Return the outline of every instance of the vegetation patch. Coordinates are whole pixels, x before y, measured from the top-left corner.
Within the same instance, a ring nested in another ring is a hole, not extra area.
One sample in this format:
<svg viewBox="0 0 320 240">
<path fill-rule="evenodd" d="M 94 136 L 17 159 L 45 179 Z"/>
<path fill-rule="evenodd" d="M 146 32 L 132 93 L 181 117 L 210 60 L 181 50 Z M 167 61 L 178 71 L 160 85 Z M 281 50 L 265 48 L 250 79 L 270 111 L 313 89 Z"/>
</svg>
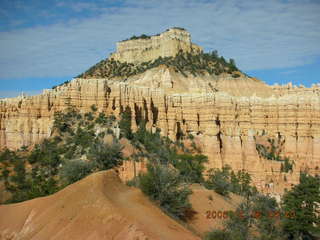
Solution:
<svg viewBox="0 0 320 240">
<path fill-rule="evenodd" d="M 92 112 L 81 114 L 74 108 L 70 108 L 65 112 L 56 112 L 52 131 L 55 133 L 53 138 L 45 139 L 42 143 L 35 145 L 31 152 L 27 152 L 25 147 L 16 152 L 6 150 L 0 153 L 0 163 L 3 167 L 1 168 L 0 175 L 5 184 L 6 190 L 10 192 L 13 197 L 7 202 L 18 202 L 28 200 L 37 197 L 49 195 L 59 190 L 67 185 L 79 180 L 93 172 L 104 170 L 122 165 L 123 157 L 121 151 L 122 147 L 114 136 L 112 129 L 115 122 L 115 116 L 106 116 L 102 113 Z M 103 138 L 107 135 L 112 135 L 113 142 L 106 144 Z M 95 110 L 94 105 L 91 109 Z"/>
<path fill-rule="evenodd" d="M 274 198 L 257 193 L 250 196 L 242 203 L 239 206 L 235 212 L 230 212 L 228 218 L 224 223 L 224 229 L 215 229 L 205 235 L 204 240 L 285 240 L 318 239 L 319 235 L 319 220 L 320 188 L 320 179 L 318 175 L 314 177 L 305 173 L 301 173 L 300 178 L 300 183 L 291 190 L 285 193 L 282 201 L 279 205 Z"/>
<path fill-rule="evenodd" d="M 188 197 L 192 192 L 184 181 L 177 169 L 166 166 L 162 164 L 149 164 L 147 173 L 139 175 L 139 186 L 144 193 L 159 204 L 159 206 L 163 209 L 169 214 L 180 219 L 185 220 L 189 217 L 188 213 L 192 207 L 188 199 Z"/>
<path fill-rule="evenodd" d="M 82 78 L 123 78 L 125 79 L 131 76 L 142 73 L 149 69 L 164 65 L 172 67 L 175 71 L 180 73 L 187 77 L 187 74 L 192 74 L 193 76 L 202 75 L 206 73 L 212 75 L 219 75 L 223 73 L 229 73 L 235 78 L 240 77 L 240 70 L 236 66 L 235 61 L 231 59 L 227 61 L 215 51 L 211 53 L 204 53 L 194 54 L 181 51 L 174 57 L 160 57 L 154 60 L 137 64 L 122 62 L 117 61 L 113 59 L 106 59 L 101 61 L 77 77 Z"/>
<path fill-rule="evenodd" d="M 272 139 L 268 138 L 268 146 L 266 146 L 262 144 L 256 144 L 256 149 L 260 157 L 270 160 L 282 162 L 281 165 L 280 171 L 288 173 L 290 170 L 292 173 L 293 169 L 294 161 L 289 159 L 288 157 L 281 157 L 280 155 L 281 151 L 280 147 L 283 145 L 284 141 L 281 141 L 276 144 L 274 139 Z"/>
<path fill-rule="evenodd" d="M 136 36 L 134 35 L 131 37 L 127 39 L 120 41 L 122 42 L 130 40 L 145 39 L 149 39 L 153 36 L 160 36 L 160 33 L 153 35 L 152 36 L 144 34 L 140 35 L 141 36 Z M 176 29 L 186 31 L 186 29 L 179 27 L 174 27 L 170 29 Z M 167 31 L 171 30 L 169 29 L 165 30 Z"/>
<path fill-rule="evenodd" d="M 141 34 L 143 35 L 137 36 L 134 35 L 128 39 L 122 41 L 122 42 L 130 40 L 145 39 L 149 39 L 152 37 L 150 36 L 145 34 Z"/>
<path fill-rule="evenodd" d="M 9 202 L 18 202 L 54 193 L 67 185 L 77 181 L 94 172 L 120 166 L 124 160 L 122 153 L 122 146 L 114 135 L 113 130 L 116 125 L 120 125 L 120 137 L 128 139 L 135 148 L 136 152 L 131 159 L 135 161 L 147 161 L 147 172 L 139 174 L 127 184 L 139 187 L 151 200 L 172 217 L 185 221 L 193 217 L 195 213 L 189 201 L 189 197 L 192 192 L 189 186 L 193 183 L 198 183 L 226 197 L 232 192 L 245 197 L 235 212 L 230 212 L 222 230 L 216 229 L 206 235 L 203 239 L 269 240 L 273 239 L 280 240 L 316 239 L 319 235 L 320 176 L 311 176 L 306 173 L 301 173 L 300 183 L 285 193 L 283 200 L 279 205 L 274 198 L 259 194 L 256 189 L 251 183 L 251 176 L 243 170 L 235 172 L 227 165 L 220 169 L 212 169 L 208 171 L 207 178 L 203 179 L 204 165 L 207 161 L 207 157 L 200 154 L 190 154 L 181 142 L 173 142 L 169 138 L 160 135 L 160 128 L 153 132 L 146 129 L 145 119 L 141 118 L 137 132 L 131 130 L 131 120 L 130 109 L 123 109 L 119 122 L 112 115 L 108 116 L 98 112 L 96 107 L 92 105 L 91 112 L 81 114 L 75 109 L 71 108 L 66 112 L 56 113 L 53 130 L 54 137 L 45 140 L 30 151 L 24 146 L 18 151 L 14 152 L 7 149 L 0 154 L 0 176 L 7 190 L 13 195 Z M 271 217 L 270 213 L 280 212 L 279 218 Z M 208 199 L 214 203 L 214 199 L 209 194 Z M 273 160 L 277 159 L 276 154 L 271 154 Z M 294 213 L 288 217 L 287 212 Z"/>
<path fill-rule="evenodd" d="M 208 172 L 208 178 L 204 184 L 206 188 L 211 189 L 220 194 L 227 197 L 229 196 L 230 192 L 243 196 L 247 197 L 247 198 L 257 193 L 257 189 L 252 186 L 251 180 L 251 176 L 247 172 L 243 170 L 239 170 L 238 172 L 234 172 L 229 165 L 225 165 L 222 169 L 210 169 Z"/>
</svg>

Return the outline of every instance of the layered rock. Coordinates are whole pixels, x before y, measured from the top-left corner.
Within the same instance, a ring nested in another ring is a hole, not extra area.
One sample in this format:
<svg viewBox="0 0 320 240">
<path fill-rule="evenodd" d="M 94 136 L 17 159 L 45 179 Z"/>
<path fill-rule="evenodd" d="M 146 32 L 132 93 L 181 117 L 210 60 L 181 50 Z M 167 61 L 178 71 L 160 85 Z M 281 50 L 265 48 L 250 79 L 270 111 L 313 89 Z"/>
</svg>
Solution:
<svg viewBox="0 0 320 240">
<path fill-rule="evenodd" d="M 282 96 L 258 97 L 259 89 L 250 95 L 235 96 L 222 90 L 212 91 L 205 85 L 197 85 L 198 78 L 180 76 L 179 78 L 171 76 L 170 69 L 160 68 L 151 70 L 153 76 L 158 76 L 158 81 L 162 83 L 158 88 L 154 87 L 155 82 L 146 76 L 148 72 L 123 82 L 101 79 L 74 79 L 69 84 L 59 87 L 54 90 L 47 90 L 41 95 L 30 97 L 23 97 L 0 100 L 0 146 L 15 149 L 25 145 L 36 143 L 42 139 L 50 136 L 54 113 L 64 109 L 71 105 L 83 112 L 90 111 L 90 107 L 95 104 L 100 111 L 119 117 L 120 112 L 128 105 L 132 112 L 132 127 L 136 128 L 137 120 L 142 116 L 148 121 L 146 126 L 150 129 L 157 127 L 161 128 L 162 134 L 176 140 L 178 130 L 185 135 L 191 134 L 195 136 L 195 141 L 209 158 L 208 167 L 220 167 L 224 164 L 229 164 L 234 170 L 245 169 L 251 173 L 256 184 L 261 190 L 279 192 L 293 183 L 298 183 L 299 170 L 308 169 L 313 173 L 319 172 L 320 160 L 320 98 L 317 92 L 299 95 L 291 94 L 286 94 Z M 280 162 L 273 161 L 260 158 L 256 149 L 256 137 L 262 135 L 263 132 L 271 138 L 285 138 L 282 154 L 295 160 L 294 173 L 280 173 Z M 123 169 L 122 178 L 127 179 L 133 176 L 133 166 L 130 162 L 125 164 Z M 190 86 L 198 86 L 198 91 L 192 92 L 187 88 L 179 87 L 176 92 L 174 86 L 180 81 L 188 82 Z M 256 81 L 247 79 L 247 87 L 255 86 Z M 230 79 L 219 79 L 221 86 L 225 85 Z M 170 92 L 166 82 L 173 84 Z M 138 164 L 138 170 L 145 165 Z M 262 83 L 261 88 L 269 88 Z M 145 81 L 150 81 L 148 87 Z M 242 80 L 236 79 L 244 84 Z"/>
<path fill-rule="evenodd" d="M 306 95 L 310 94 L 312 95 L 314 94 L 320 96 L 320 84 L 314 84 L 309 88 L 307 88 L 302 85 L 298 86 L 294 85 L 290 82 L 290 83 L 284 85 L 280 85 L 276 84 L 272 86 L 271 87 L 276 94 L 277 96 L 281 96 L 289 94 L 292 95 Z"/>
<path fill-rule="evenodd" d="M 168 57 L 175 56 L 179 51 L 188 52 L 198 53 L 202 52 L 202 48 L 191 42 L 191 38 L 190 34 L 186 30 L 175 28 L 171 28 L 161 34 L 145 38 L 141 38 L 130 40 L 122 41 L 117 43 L 117 51 L 109 57 L 121 62 L 135 63 L 135 64 L 139 63 L 146 62 L 156 59 L 159 57 Z"/>
<path fill-rule="evenodd" d="M 0 100 L 0 148 L 16 149 L 22 146 L 37 143 L 50 136 L 55 112 L 74 106 L 82 112 L 90 111 L 91 105 L 96 105 L 99 111 L 114 115 L 119 118 L 120 112 L 129 106 L 132 113 L 132 125 L 135 130 L 142 116 L 147 122 L 147 128 L 152 130 L 159 126 L 162 134 L 174 139 L 181 137 L 187 141 L 186 136 L 193 135 L 196 143 L 209 158 L 207 168 L 218 168 L 228 163 L 235 170 L 245 169 L 252 175 L 254 182 L 261 191 L 278 193 L 298 182 L 300 170 L 308 170 L 312 173 L 319 173 L 320 163 L 320 87 L 315 85 L 311 88 L 287 86 L 269 86 L 258 80 L 241 74 L 237 78 L 225 72 L 219 75 L 205 74 L 195 76 L 182 74 L 165 65 L 161 65 L 125 79 L 85 79 L 77 78 L 68 83 L 51 90 L 45 90 L 41 95 L 30 97 L 21 96 L 16 98 Z M 150 38 L 125 41 L 118 44 L 118 51 L 111 56 L 121 61 L 134 62 L 142 62 L 162 56 L 173 56 L 180 51 L 201 51 L 201 49 L 192 44 L 189 35 L 182 29 L 172 29 L 164 33 Z M 284 140 L 281 155 L 290 157 L 296 162 L 292 173 L 284 173 L 280 171 L 281 163 L 261 158 L 256 150 L 257 138 L 265 134 L 268 138 Z M 126 162 L 121 169 L 121 177 L 126 180 L 133 177 L 134 172 L 145 168 L 145 163 Z"/>
</svg>

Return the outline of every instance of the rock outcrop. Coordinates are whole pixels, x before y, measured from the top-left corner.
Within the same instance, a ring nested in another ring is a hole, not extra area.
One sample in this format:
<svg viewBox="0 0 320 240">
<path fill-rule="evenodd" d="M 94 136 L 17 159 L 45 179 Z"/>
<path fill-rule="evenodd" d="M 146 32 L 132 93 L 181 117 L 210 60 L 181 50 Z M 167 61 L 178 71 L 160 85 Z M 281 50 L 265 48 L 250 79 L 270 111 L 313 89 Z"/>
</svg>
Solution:
<svg viewBox="0 0 320 240">
<path fill-rule="evenodd" d="M 269 86 L 256 79 L 243 76 L 235 78 L 228 74 L 224 74 L 217 76 L 206 75 L 193 77 L 191 74 L 186 77 L 174 71 L 169 67 L 161 65 L 138 75 L 133 76 L 123 81 L 108 79 L 74 79 L 69 83 L 58 87 L 52 90 L 45 90 L 41 95 L 30 97 L 21 97 L 0 100 L 0 146 L 16 149 L 24 145 L 33 144 L 50 135 L 55 112 L 63 110 L 72 105 L 84 112 L 89 111 L 92 104 L 96 105 L 99 111 L 118 116 L 128 105 L 132 113 L 132 125 L 134 129 L 141 117 L 147 119 L 147 128 L 152 129 L 159 126 L 162 134 L 174 139 L 183 135 L 185 140 L 189 134 L 193 135 L 197 144 L 209 158 L 208 167 L 220 167 L 224 164 L 228 164 L 235 170 L 244 169 L 253 175 L 254 182 L 261 191 L 272 193 L 278 193 L 298 182 L 300 170 L 308 170 L 312 173 L 319 173 L 320 161 L 320 87 L 315 85 L 311 88 L 286 86 Z M 260 157 L 256 149 L 257 139 L 261 134 L 273 139 L 281 139 L 283 143 L 281 155 L 291 157 L 295 162 L 292 174 L 281 172 L 281 162 L 269 160 Z M 128 162 L 123 166 L 121 175 L 124 180 L 133 176 L 133 163 Z M 143 163 L 137 168 L 144 168 Z"/>
<path fill-rule="evenodd" d="M 171 28 L 161 34 L 145 38 L 140 38 L 131 40 L 127 40 L 123 41 L 117 43 L 117 51 L 109 57 L 121 62 L 135 63 L 135 64 L 139 63 L 146 62 L 156 59 L 159 57 L 166 57 L 175 56 L 179 51 L 188 52 L 198 53 L 202 52 L 202 48 L 191 42 L 191 38 L 190 33 L 183 29 L 175 28 Z"/>
</svg>

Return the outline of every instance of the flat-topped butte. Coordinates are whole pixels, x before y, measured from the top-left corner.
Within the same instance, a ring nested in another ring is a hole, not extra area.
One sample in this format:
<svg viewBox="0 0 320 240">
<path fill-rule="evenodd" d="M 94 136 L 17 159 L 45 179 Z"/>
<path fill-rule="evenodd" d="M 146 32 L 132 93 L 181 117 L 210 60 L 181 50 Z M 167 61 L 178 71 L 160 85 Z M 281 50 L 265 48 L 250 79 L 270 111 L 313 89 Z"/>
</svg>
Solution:
<svg viewBox="0 0 320 240">
<path fill-rule="evenodd" d="M 117 51 L 109 57 L 117 61 L 137 64 L 154 60 L 160 57 L 173 57 L 177 55 L 181 51 L 187 53 L 200 54 L 203 50 L 201 47 L 191 42 L 191 37 L 189 32 L 181 28 L 172 28 L 162 33 L 157 35 L 144 38 L 140 38 L 138 37 L 134 39 L 117 42 Z"/>
</svg>

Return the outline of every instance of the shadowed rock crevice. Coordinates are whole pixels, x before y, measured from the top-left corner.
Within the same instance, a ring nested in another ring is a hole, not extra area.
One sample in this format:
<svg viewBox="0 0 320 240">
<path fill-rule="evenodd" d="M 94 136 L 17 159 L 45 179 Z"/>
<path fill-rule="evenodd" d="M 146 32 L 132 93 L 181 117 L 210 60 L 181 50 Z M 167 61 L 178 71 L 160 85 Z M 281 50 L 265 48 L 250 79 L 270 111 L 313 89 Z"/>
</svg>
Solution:
<svg viewBox="0 0 320 240">
<path fill-rule="evenodd" d="M 153 123 L 154 125 L 157 124 L 158 117 L 159 111 L 157 107 L 156 108 L 153 102 L 153 99 L 151 98 L 150 108 L 151 108 L 152 113 Z"/>
</svg>

